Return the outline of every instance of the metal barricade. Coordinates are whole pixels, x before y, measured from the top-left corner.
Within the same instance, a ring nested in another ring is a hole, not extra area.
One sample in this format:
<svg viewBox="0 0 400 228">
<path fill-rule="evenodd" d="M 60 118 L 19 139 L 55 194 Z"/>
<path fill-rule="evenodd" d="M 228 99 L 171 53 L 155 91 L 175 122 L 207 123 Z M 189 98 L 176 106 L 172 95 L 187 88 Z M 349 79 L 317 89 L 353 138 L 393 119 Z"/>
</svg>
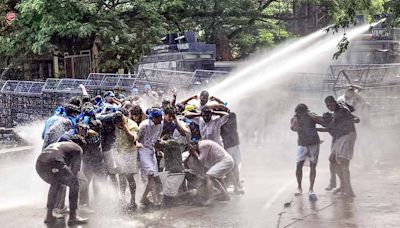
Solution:
<svg viewBox="0 0 400 228">
<path fill-rule="evenodd" d="M 225 79 L 229 74 L 229 72 L 223 71 L 202 70 L 201 70 L 195 70 L 195 71 L 192 76 L 189 86 L 194 86 L 192 85 L 198 86 L 200 85 L 205 86 L 211 83 Z"/>
<path fill-rule="evenodd" d="M 186 87 L 190 85 L 192 74 L 192 72 L 180 71 L 166 70 L 162 69 L 146 68 L 141 68 L 136 79 L 139 81 L 146 81 L 149 85 L 155 84 L 168 86 L 173 87 Z"/>
<path fill-rule="evenodd" d="M 362 87 L 361 91 L 358 92 L 369 105 L 370 109 L 369 111 L 372 125 L 381 126 L 386 126 L 400 124 L 400 64 L 361 64 L 357 65 L 337 65 L 331 66 L 331 70 L 335 73 L 335 77 L 333 89 L 337 96 L 343 95 L 350 85 L 356 85 Z"/>
</svg>

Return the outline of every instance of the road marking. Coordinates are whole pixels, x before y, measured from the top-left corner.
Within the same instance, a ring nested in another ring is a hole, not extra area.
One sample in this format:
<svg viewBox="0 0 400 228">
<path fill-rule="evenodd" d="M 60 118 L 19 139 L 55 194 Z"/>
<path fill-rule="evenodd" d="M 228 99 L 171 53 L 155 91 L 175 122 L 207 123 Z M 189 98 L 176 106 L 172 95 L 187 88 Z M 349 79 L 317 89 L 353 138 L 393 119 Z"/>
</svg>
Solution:
<svg viewBox="0 0 400 228">
<path fill-rule="evenodd" d="M 265 204 L 264 207 L 265 210 L 269 209 L 272 205 L 278 198 L 281 194 L 285 192 L 290 186 L 294 184 L 294 181 L 289 181 L 291 182 L 288 182 L 277 191 Z"/>
</svg>

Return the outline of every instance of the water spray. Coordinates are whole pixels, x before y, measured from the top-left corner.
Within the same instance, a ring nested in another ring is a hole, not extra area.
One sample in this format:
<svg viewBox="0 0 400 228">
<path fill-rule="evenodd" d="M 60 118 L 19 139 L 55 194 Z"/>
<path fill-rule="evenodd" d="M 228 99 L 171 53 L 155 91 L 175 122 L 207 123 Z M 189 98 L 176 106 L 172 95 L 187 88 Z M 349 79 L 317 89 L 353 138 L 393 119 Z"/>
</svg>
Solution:
<svg viewBox="0 0 400 228">
<path fill-rule="evenodd" d="M 231 102 L 247 93 L 261 86 L 265 89 L 279 82 L 278 77 L 294 71 L 295 69 L 305 65 L 316 60 L 324 53 L 335 49 L 337 44 L 342 38 L 340 35 L 325 35 L 323 39 L 316 40 L 315 37 L 320 37 L 322 31 L 318 31 L 288 46 L 281 51 L 274 54 L 266 59 L 253 63 L 245 69 L 234 74 L 232 78 L 229 78 L 221 83 L 211 88 L 210 92 L 219 96 L 229 98 L 230 103 Z M 369 29 L 371 25 L 367 24 L 353 28 L 347 32 L 347 38 L 349 41 L 355 38 Z M 225 93 L 233 90 L 238 91 L 233 94 L 225 94 Z M 302 46 L 302 50 L 297 49 Z M 268 81 L 268 85 L 264 84 Z M 380 22 L 372 24 L 375 25 Z"/>
</svg>

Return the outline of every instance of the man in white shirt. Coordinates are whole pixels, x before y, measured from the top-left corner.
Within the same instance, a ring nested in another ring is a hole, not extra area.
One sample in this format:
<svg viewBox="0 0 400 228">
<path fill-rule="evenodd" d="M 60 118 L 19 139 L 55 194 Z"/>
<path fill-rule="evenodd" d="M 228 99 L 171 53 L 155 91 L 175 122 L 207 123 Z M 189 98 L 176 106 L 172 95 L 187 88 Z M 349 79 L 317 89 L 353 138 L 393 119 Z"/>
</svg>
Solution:
<svg viewBox="0 0 400 228">
<path fill-rule="evenodd" d="M 148 180 L 147 185 L 141 199 L 141 204 L 145 205 L 149 205 L 150 202 L 147 198 L 148 193 L 151 191 L 154 198 L 154 204 L 159 205 L 160 203 L 159 193 L 157 191 L 157 183 L 160 183 L 158 176 L 158 169 L 157 162 L 155 154 L 155 143 L 160 139 L 163 127 L 162 118 L 163 120 L 163 115 L 161 110 L 157 108 L 154 108 L 149 111 L 148 119 L 141 122 L 139 126 L 138 142 L 142 144 L 142 146 L 139 150 L 139 158 L 141 170 L 142 173 L 147 176 Z"/>
<path fill-rule="evenodd" d="M 215 111 L 210 108 L 206 106 L 202 109 L 201 113 L 191 113 L 187 114 L 187 118 L 192 118 L 198 123 L 202 139 L 205 140 L 205 139 L 212 140 L 221 146 L 223 145 L 221 137 L 221 126 L 225 124 L 228 120 L 229 116 L 229 113 L 221 111 Z M 229 111 L 228 109 L 225 110 Z"/>
</svg>

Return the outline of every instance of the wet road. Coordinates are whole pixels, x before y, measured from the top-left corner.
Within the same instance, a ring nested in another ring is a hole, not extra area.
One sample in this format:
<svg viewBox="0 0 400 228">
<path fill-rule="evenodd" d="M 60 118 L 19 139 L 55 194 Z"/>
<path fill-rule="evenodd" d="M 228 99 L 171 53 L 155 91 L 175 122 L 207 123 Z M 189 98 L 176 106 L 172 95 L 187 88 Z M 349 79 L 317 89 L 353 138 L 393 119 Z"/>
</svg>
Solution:
<svg viewBox="0 0 400 228">
<path fill-rule="evenodd" d="M 282 162 L 271 162 L 275 159 L 259 151 L 249 151 L 244 158 L 242 170 L 246 194 L 242 196 L 231 195 L 231 202 L 219 202 L 212 208 L 183 206 L 151 212 L 137 212 L 128 214 L 120 212 L 111 199 L 97 204 L 94 214 L 87 215 L 90 219 L 90 224 L 81 227 L 312 227 L 400 227 L 400 220 L 397 214 L 400 210 L 400 195 L 398 182 L 400 175 L 400 170 L 390 166 L 382 165 L 366 170 L 356 165 L 352 167 L 354 187 L 357 197 L 352 201 L 345 200 L 324 191 L 328 179 L 327 162 L 327 154 L 321 154 L 315 190 L 320 200 L 314 203 L 310 202 L 306 194 L 294 198 L 293 194 L 296 188 L 292 158 L 284 162 L 285 157 L 281 158 Z M 37 176 L 33 167 L 33 157 L 29 156 L 22 159 L 15 159 L 0 163 L 0 217 L 1 227 L 46 227 L 43 223 L 45 200 L 48 188 Z M 51 227 L 66 227 L 65 221 L 61 220 Z M 303 188 L 308 189 L 308 176 L 304 175 L 303 180 Z M 292 200 L 291 207 L 283 208 L 284 203 Z M 309 168 L 304 168 L 305 174 Z M 137 196 L 141 194 L 140 189 Z"/>
</svg>

